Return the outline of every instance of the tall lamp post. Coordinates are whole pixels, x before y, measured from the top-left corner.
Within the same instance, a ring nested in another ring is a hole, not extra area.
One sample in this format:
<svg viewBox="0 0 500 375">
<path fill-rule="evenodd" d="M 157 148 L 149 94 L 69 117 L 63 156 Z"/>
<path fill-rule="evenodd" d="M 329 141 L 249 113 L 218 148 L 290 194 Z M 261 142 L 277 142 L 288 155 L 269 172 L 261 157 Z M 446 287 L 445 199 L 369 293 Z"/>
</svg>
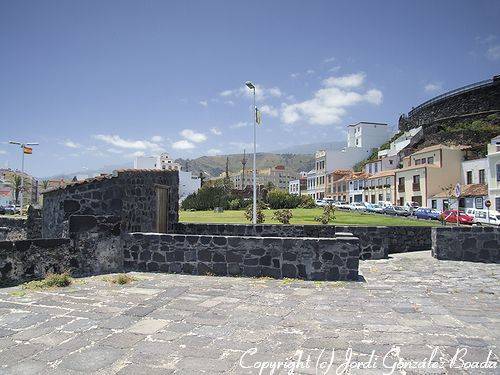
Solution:
<svg viewBox="0 0 500 375">
<path fill-rule="evenodd" d="M 24 156 L 26 151 L 26 147 L 28 146 L 32 146 L 39 145 L 39 143 L 33 142 L 29 142 L 25 143 L 16 141 L 9 141 L 10 144 L 19 145 L 21 149 L 22 153 L 22 159 L 21 178 L 20 199 L 20 213 L 22 216 L 23 210 L 23 201 L 24 181 Z"/>
<path fill-rule="evenodd" d="M 252 82 L 248 81 L 244 84 L 251 90 L 253 90 L 253 102 L 254 106 L 253 111 L 253 123 L 254 127 L 253 132 L 253 150 L 254 148 L 253 157 L 253 210 L 252 221 L 254 225 L 257 224 L 257 201 L 256 178 L 256 120 L 257 122 L 256 115 L 256 97 L 255 86 Z"/>
</svg>

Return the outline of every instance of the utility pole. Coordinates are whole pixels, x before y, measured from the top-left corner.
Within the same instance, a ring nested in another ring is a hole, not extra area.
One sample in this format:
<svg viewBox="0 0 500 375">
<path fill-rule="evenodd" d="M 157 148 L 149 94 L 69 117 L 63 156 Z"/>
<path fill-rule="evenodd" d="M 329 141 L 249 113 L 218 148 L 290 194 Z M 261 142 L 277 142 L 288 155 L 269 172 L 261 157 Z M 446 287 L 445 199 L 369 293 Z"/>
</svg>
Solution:
<svg viewBox="0 0 500 375">
<path fill-rule="evenodd" d="M 25 153 L 31 154 L 31 147 L 27 147 L 30 146 L 39 145 L 39 143 L 35 142 L 30 142 L 24 143 L 16 141 L 9 141 L 10 144 L 18 145 L 21 147 L 22 155 L 21 179 L 20 198 L 20 213 L 22 216 L 23 210 L 24 186 L 24 157 Z"/>
<path fill-rule="evenodd" d="M 253 127 L 253 219 L 252 221 L 254 225 L 257 224 L 257 200 L 256 177 L 256 131 L 257 119 L 256 94 L 256 90 L 255 86 L 252 82 L 248 81 L 245 84 L 249 89 L 253 90 L 253 104 L 254 104 L 252 113 L 254 126 Z"/>
</svg>

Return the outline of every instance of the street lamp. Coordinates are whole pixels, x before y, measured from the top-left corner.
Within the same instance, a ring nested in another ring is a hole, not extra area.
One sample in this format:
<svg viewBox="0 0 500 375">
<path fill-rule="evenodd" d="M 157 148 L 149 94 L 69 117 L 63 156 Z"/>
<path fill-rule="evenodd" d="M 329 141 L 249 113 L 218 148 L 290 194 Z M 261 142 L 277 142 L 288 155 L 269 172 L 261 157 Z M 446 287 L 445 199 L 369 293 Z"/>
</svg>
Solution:
<svg viewBox="0 0 500 375">
<path fill-rule="evenodd" d="M 256 108 L 257 110 L 256 103 L 256 97 L 255 86 L 252 82 L 248 81 L 244 84 L 251 90 L 253 90 L 253 102 L 254 106 L 253 111 L 253 122 L 254 126 L 253 137 L 253 146 L 254 150 L 253 155 L 253 210 L 252 221 L 254 225 L 257 224 L 257 201 L 256 178 Z"/>
<path fill-rule="evenodd" d="M 10 144 L 18 145 L 21 147 L 22 155 L 22 159 L 21 178 L 20 199 L 20 213 L 22 216 L 23 210 L 23 200 L 24 180 L 24 163 L 25 147 L 28 146 L 32 146 L 39 145 L 39 143 L 35 142 L 29 142 L 25 143 L 14 141 L 9 141 Z"/>
</svg>

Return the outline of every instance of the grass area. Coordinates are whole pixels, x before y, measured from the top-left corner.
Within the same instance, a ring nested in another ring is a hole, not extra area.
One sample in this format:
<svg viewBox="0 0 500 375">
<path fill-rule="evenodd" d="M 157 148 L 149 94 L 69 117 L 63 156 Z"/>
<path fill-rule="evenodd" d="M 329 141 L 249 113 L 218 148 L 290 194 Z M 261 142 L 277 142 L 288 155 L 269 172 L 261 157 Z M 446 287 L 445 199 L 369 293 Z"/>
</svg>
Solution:
<svg viewBox="0 0 500 375">
<path fill-rule="evenodd" d="M 26 283 L 22 285 L 22 289 L 33 290 L 38 290 L 49 289 L 59 287 L 65 287 L 70 285 L 73 283 L 73 279 L 71 277 L 68 273 L 64 273 L 60 274 L 48 274 L 45 278 L 41 280 L 37 280 Z"/>
<path fill-rule="evenodd" d="M 427 221 L 410 218 L 406 218 L 390 216 L 380 214 L 364 213 L 336 210 L 335 213 L 336 218 L 331 225 L 343 225 L 394 226 L 434 226 L 439 225 L 439 221 Z M 180 216 L 179 221 L 183 222 L 200 223 L 238 223 L 242 224 L 249 223 L 244 216 L 244 211 L 227 210 L 222 213 L 216 213 L 212 211 L 179 211 Z M 290 224 L 318 224 L 318 222 L 314 221 L 314 217 L 321 215 L 323 208 L 305 209 L 296 208 L 292 210 L 293 214 Z M 264 224 L 279 224 L 279 222 L 272 219 L 274 210 L 264 210 L 266 219 Z"/>
</svg>

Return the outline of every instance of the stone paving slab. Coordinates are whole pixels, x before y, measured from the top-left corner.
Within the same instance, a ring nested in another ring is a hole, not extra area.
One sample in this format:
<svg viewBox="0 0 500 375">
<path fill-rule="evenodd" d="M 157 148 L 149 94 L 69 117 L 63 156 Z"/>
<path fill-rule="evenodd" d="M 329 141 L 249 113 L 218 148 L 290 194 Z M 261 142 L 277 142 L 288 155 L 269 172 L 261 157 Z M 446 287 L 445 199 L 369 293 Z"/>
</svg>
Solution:
<svg viewBox="0 0 500 375">
<path fill-rule="evenodd" d="M 500 340 L 500 265 L 443 261 L 432 258 L 429 251 L 393 255 L 390 259 L 360 262 L 364 282 L 312 282 L 308 281 L 133 273 L 138 280 L 125 286 L 112 285 L 101 276 L 86 278 L 67 288 L 22 294 L 20 286 L 0 289 L 0 374 L 248 374 L 271 374 L 270 366 L 283 361 L 288 367 L 275 369 L 274 374 L 287 374 L 295 365 L 294 374 L 384 374 L 499 374 L 500 367 L 491 368 L 498 360 Z M 490 368 L 462 368 L 460 358 L 467 367 L 487 362 Z M 455 368 L 448 366 L 459 351 Z M 345 368 L 349 355 L 352 368 Z"/>
</svg>

